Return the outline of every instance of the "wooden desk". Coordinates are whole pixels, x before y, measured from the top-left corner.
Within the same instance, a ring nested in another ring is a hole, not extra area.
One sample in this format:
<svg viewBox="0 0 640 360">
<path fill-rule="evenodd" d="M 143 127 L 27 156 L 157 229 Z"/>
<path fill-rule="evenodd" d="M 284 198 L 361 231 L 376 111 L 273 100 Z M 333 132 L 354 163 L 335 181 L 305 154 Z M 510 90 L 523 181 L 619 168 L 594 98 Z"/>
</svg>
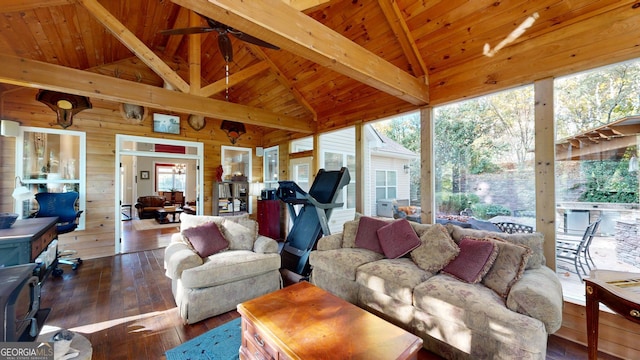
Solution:
<svg viewBox="0 0 640 360">
<path fill-rule="evenodd" d="M 9 266 L 29 263 L 33 263 L 57 236 L 57 217 L 46 217 L 42 218 L 37 218 L 17 220 L 12 227 L 5 229 L 0 229 L 0 265 Z M 57 258 L 45 269 L 36 268 L 36 272 L 41 282 L 57 265 Z"/>
<path fill-rule="evenodd" d="M 592 270 L 589 278 L 585 278 L 586 304 L 587 331 L 588 341 L 588 360 L 597 360 L 598 346 L 599 303 L 602 303 L 615 312 L 636 323 L 640 323 L 640 273 L 633 273 L 616 271 L 600 270 Z"/>
<path fill-rule="evenodd" d="M 422 339 L 307 282 L 300 282 L 277 291 L 243 303 L 238 305 L 238 311 L 242 316 L 242 344 L 240 350 L 240 359 L 364 359 L 368 360 L 385 359 L 417 359 L 417 354 L 422 345 Z"/>
</svg>

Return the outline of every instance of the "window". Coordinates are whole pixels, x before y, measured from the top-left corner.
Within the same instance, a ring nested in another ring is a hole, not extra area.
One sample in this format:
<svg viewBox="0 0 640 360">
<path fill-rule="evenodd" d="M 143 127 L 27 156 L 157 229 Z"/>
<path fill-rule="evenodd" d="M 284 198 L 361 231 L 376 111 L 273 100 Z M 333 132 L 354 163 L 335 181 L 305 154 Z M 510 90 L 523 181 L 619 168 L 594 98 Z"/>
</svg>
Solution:
<svg viewBox="0 0 640 360">
<path fill-rule="evenodd" d="M 156 191 L 185 191 L 186 175 L 186 165 L 179 163 L 172 164 L 166 163 L 155 163 L 156 185 Z"/>
<path fill-rule="evenodd" d="M 264 150 L 264 160 L 263 166 L 264 172 L 263 176 L 265 189 L 277 189 L 279 184 L 278 185 L 279 165 L 278 146 L 273 146 L 275 147 L 268 148 Z"/>
<path fill-rule="evenodd" d="M 45 192 L 59 192 L 76 191 L 80 194 L 77 206 L 80 211 L 85 209 L 86 194 L 85 175 L 86 147 L 86 134 L 82 132 L 52 129 L 28 127 L 22 127 L 16 144 L 23 144 L 17 147 L 16 156 L 16 172 L 24 185 L 31 189 L 32 193 Z M 15 211 L 24 218 L 28 217 L 37 210 L 37 202 L 34 200 L 15 205 Z M 78 229 L 84 229 L 84 216 L 81 216 Z"/>
<path fill-rule="evenodd" d="M 534 144 L 534 106 L 533 85 L 524 87 L 435 108 L 434 148 L 435 176 L 435 197 L 438 217 L 473 216 L 478 219 L 489 222 L 512 222 L 528 226 L 535 226 L 535 177 L 533 148 Z"/>
<path fill-rule="evenodd" d="M 355 155 L 332 152 L 328 151 L 324 153 L 324 169 L 328 171 L 335 170 L 340 170 L 343 166 L 348 168 L 351 180 L 347 187 L 345 192 L 343 188 L 343 197 L 347 199 L 344 201 L 346 209 L 355 209 L 356 202 L 355 195 L 356 197 L 355 188 Z"/>
<path fill-rule="evenodd" d="M 556 79 L 554 83 L 556 135 L 555 147 L 556 208 L 556 239 L 581 237 L 590 223 L 600 220 L 599 226 L 587 249 L 592 259 L 579 258 L 585 269 L 576 269 L 574 262 L 556 258 L 556 272 L 562 283 L 565 298 L 584 302 L 584 285 L 579 277 L 588 276 L 589 267 L 619 271 L 640 272 L 640 262 L 637 250 L 640 231 L 640 213 L 638 165 L 639 132 L 637 128 L 637 115 L 640 110 L 638 95 L 640 88 L 640 61 L 632 61 Z M 616 129 L 613 134 L 607 136 L 609 129 Z M 594 137 L 593 134 L 601 134 L 603 138 Z"/>
<path fill-rule="evenodd" d="M 388 170 L 376 170 L 376 202 L 380 200 L 387 199 L 395 199 L 397 196 L 397 172 Z"/>
</svg>

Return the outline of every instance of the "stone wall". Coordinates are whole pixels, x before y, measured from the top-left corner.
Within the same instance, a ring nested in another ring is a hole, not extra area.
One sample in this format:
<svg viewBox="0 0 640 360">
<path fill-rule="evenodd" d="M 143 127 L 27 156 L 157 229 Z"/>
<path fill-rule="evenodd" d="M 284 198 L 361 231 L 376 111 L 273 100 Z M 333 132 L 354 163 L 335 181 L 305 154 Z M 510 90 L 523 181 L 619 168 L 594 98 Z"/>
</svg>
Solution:
<svg viewBox="0 0 640 360">
<path fill-rule="evenodd" d="M 615 234 L 616 246 L 616 255 L 618 260 L 631 265 L 638 266 L 640 265 L 640 238 L 638 235 L 638 224 L 629 222 L 617 221 Z"/>
</svg>

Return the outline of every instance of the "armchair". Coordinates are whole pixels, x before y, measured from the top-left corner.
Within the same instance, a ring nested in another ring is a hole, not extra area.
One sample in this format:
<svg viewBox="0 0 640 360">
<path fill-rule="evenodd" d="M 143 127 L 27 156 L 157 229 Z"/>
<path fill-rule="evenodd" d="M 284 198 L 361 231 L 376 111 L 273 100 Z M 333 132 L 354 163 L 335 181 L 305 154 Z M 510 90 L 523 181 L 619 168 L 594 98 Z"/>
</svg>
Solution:
<svg viewBox="0 0 640 360">
<path fill-rule="evenodd" d="M 151 219 L 156 217 L 156 210 L 163 209 L 165 205 L 165 196 L 160 196 L 152 195 L 150 196 L 142 196 L 138 198 L 135 207 L 137 210 L 139 219 Z"/>
<path fill-rule="evenodd" d="M 224 217 L 192 215 L 183 212 L 181 216 L 180 233 L 173 234 L 172 241 L 165 249 L 165 275 L 171 279 L 173 296 L 184 323 L 191 324 L 216 315 L 236 309 L 238 304 L 276 290 L 282 287 L 282 279 L 280 273 L 281 259 L 278 253 L 278 243 L 270 238 L 258 235 L 257 223 L 246 215 Z M 219 242 L 221 237 L 214 237 L 217 230 L 228 243 L 205 252 L 201 246 L 211 246 L 213 242 Z M 217 229 L 211 231 L 211 223 L 217 224 Z"/>
</svg>

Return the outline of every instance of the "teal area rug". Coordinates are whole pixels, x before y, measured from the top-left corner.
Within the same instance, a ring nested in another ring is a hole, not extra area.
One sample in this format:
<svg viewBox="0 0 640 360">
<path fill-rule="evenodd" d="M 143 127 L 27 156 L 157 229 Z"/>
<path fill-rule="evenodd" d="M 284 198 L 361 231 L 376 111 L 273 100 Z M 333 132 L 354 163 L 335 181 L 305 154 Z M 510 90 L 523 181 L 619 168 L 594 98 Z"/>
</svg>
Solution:
<svg viewBox="0 0 640 360">
<path fill-rule="evenodd" d="M 241 318 L 236 318 L 178 346 L 165 352 L 167 360 L 204 360 L 208 359 L 223 360 L 235 360 L 239 358 L 239 349 L 241 345 Z"/>
</svg>

